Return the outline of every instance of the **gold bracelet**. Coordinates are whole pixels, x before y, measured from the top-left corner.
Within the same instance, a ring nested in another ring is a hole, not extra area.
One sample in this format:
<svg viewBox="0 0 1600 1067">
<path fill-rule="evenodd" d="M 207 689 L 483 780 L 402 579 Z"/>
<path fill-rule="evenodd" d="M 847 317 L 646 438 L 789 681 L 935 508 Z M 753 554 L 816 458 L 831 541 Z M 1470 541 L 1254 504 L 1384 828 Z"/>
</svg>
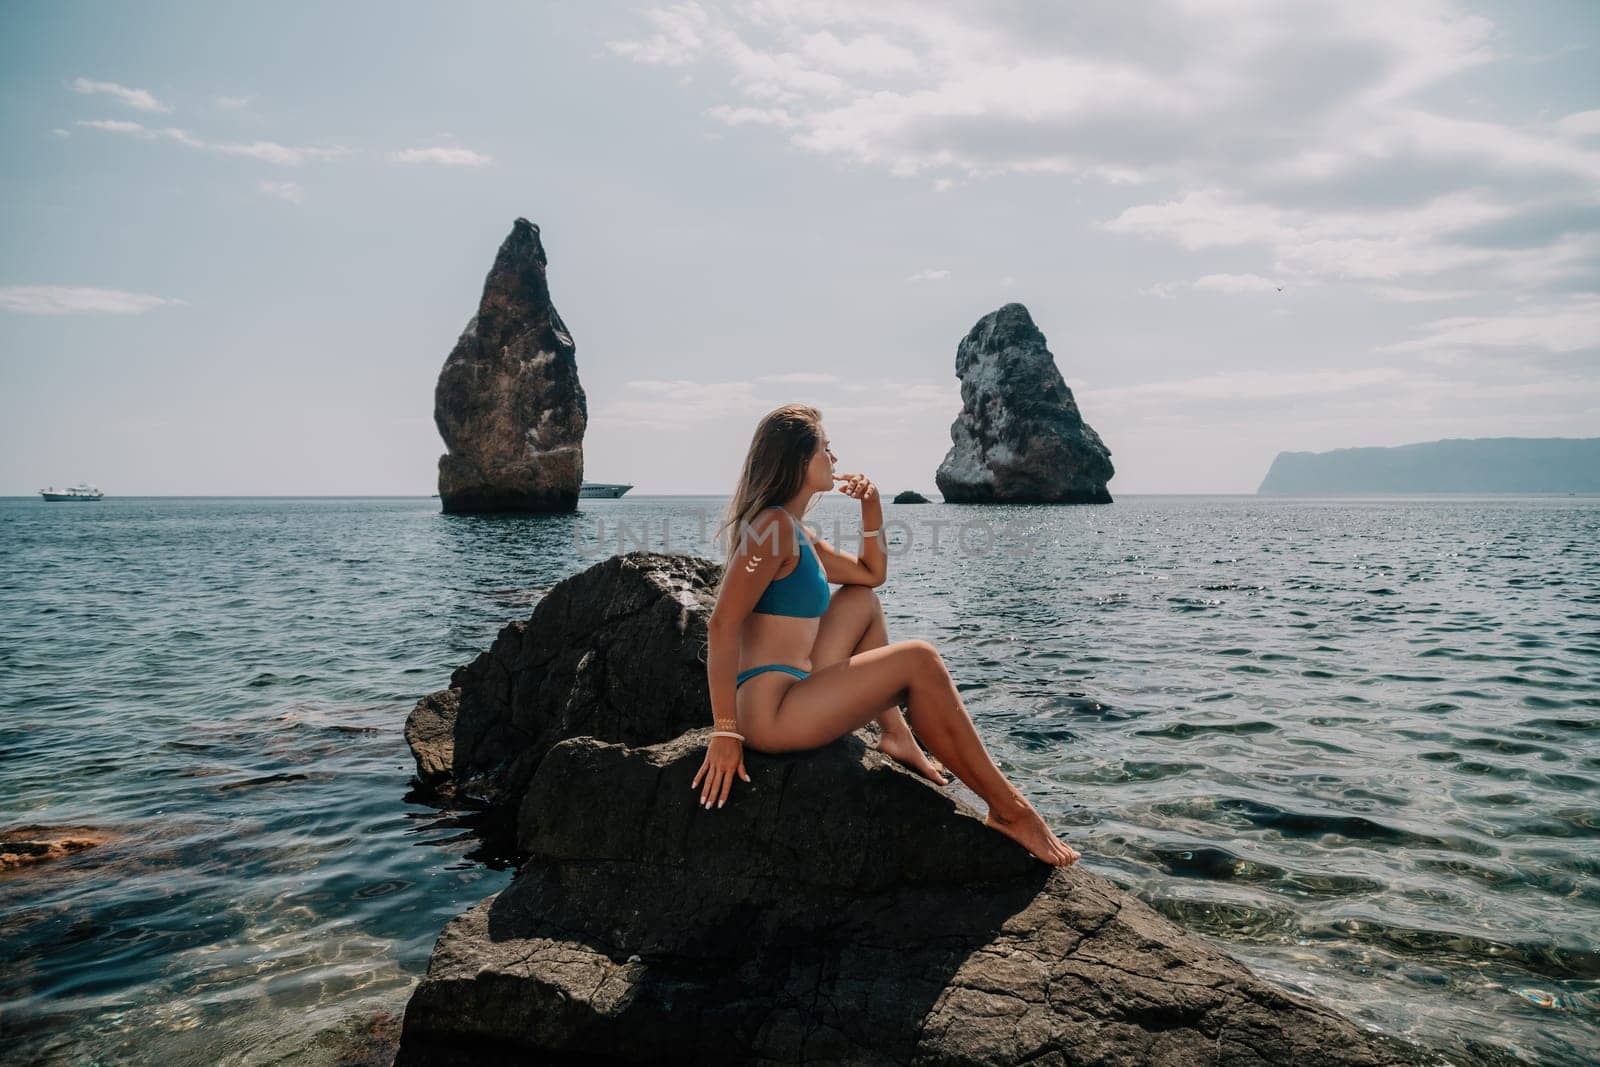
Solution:
<svg viewBox="0 0 1600 1067">
<path fill-rule="evenodd" d="M 881 532 L 882 528 L 881 527 L 873 530 L 862 530 L 862 537 L 875 536 Z"/>
<path fill-rule="evenodd" d="M 732 737 L 738 739 L 741 743 L 745 740 L 742 734 L 732 731 L 714 730 L 711 735 L 713 737 Z"/>
<path fill-rule="evenodd" d="M 720 720 L 714 721 L 714 728 L 719 729 L 737 729 L 738 724 L 736 719 L 734 720 Z"/>
</svg>

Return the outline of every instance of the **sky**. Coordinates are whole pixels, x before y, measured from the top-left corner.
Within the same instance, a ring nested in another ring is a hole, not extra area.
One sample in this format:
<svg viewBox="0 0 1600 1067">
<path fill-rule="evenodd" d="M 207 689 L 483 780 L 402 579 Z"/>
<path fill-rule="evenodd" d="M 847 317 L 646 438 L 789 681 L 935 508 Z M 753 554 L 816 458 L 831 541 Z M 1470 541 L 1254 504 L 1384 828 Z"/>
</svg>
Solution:
<svg viewBox="0 0 1600 1067">
<path fill-rule="evenodd" d="M 841 470 L 865 472 L 887 496 L 910 487 L 930 494 L 960 406 L 955 346 L 981 316 L 1013 300 L 1027 305 L 1084 415 L 1113 452 L 1112 493 L 1253 493 L 1276 453 L 1470 436 L 1600 436 L 1600 4 L 1205 0 L 1061 4 L 1032 0 L 768 0 L 734 3 L 18 3 L 0 15 L 0 495 L 89 480 L 111 495 L 434 493 L 442 444 L 432 419 L 434 381 L 478 301 L 493 255 L 519 215 L 541 226 L 553 301 L 572 333 L 588 405 L 585 479 L 634 483 L 634 493 L 730 493 L 759 416 L 788 401 L 818 405 Z"/>
</svg>

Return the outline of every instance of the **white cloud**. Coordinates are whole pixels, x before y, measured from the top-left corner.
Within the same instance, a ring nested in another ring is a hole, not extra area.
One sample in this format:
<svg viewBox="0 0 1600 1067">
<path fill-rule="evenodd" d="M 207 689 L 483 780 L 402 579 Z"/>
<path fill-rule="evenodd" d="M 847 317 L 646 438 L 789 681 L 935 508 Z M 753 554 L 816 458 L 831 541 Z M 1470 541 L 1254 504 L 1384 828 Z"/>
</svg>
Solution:
<svg viewBox="0 0 1600 1067">
<path fill-rule="evenodd" d="M 309 161 L 325 161 L 343 157 L 351 154 L 349 149 L 337 146 L 329 147 L 285 146 L 267 140 L 248 143 L 213 142 L 204 146 L 221 154 L 243 156 L 285 166 L 300 166 Z"/>
<path fill-rule="evenodd" d="M 1523 375 L 1514 372 L 1496 378 L 1468 377 L 1455 366 L 1441 372 L 1396 367 L 1231 373 L 1097 389 L 1071 378 L 1067 381 L 1086 417 L 1117 450 L 1121 427 L 1139 427 L 1142 438 L 1162 439 L 1168 432 L 1181 432 L 1187 448 L 1211 455 L 1234 452 L 1237 464 L 1265 463 L 1280 449 L 1345 447 L 1357 444 L 1396 444 L 1449 436 L 1579 432 L 1600 396 L 1600 380 L 1593 376 Z M 1140 456 L 1148 469 L 1183 467 L 1181 456 L 1164 463 L 1141 438 L 1122 444 L 1123 457 Z M 1400 439 L 1385 439 L 1403 426 Z"/>
<path fill-rule="evenodd" d="M 1409 109 L 1390 112 L 1381 125 L 1361 125 L 1352 120 L 1335 143 L 1322 143 L 1260 170 L 1266 178 L 1308 179 L 1320 182 L 1356 176 L 1363 170 L 1397 160 L 1426 159 L 1437 165 L 1455 164 L 1484 174 L 1553 172 L 1592 182 L 1600 177 L 1600 152 L 1573 144 L 1568 136 L 1575 128 L 1549 130 L 1533 125 L 1524 130 L 1501 123 L 1460 119 Z M 1578 119 L 1573 126 L 1581 130 L 1587 121 Z"/>
<path fill-rule="evenodd" d="M 732 84 L 750 98 L 766 102 L 795 102 L 811 97 L 835 96 L 846 91 L 848 83 L 837 74 L 820 69 L 819 53 L 828 51 L 828 44 L 814 32 L 804 35 L 812 38 L 809 46 L 798 38 L 793 41 L 794 48 L 809 53 L 804 55 L 788 48 L 776 49 L 750 44 L 728 26 L 725 13 L 709 11 L 697 3 L 684 3 L 645 11 L 645 18 L 654 25 L 654 32 L 647 39 L 607 41 L 607 47 L 619 56 L 651 65 L 683 66 L 713 54 L 732 71 Z M 838 42 L 833 51 L 841 56 L 852 52 L 864 58 L 868 55 L 853 42 Z M 812 23 L 811 30 L 822 29 L 824 24 Z"/>
<path fill-rule="evenodd" d="M 644 41 L 611 41 L 606 44 L 616 54 L 638 62 L 652 65 L 679 66 L 692 62 L 699 57 L 705 47 L 703 36 L 711 27 L 709 17 L 699 4 L 691 2 L 643 11 L 645 18 L 654 25 L 654 32 Z"/>
<path fill-rule="evenodd" d="M 1433 93 L 1458 75 L 1499 61 L 1496 24 L 1453 0 L 1381 5 L 1328 0 L 1278 4 L 1233 0 L 1161 0 L 1118 8 L 976 0 L 731 0 L 650 7 L 637 32 L 607 43 L 612 53 L 634 62 L 717 74 L 727 98 L 705 109 L 709 122 L 766 127 L 794 148 L 907 176 L 926 174 L 940 193 L 963 181 L 1026 173 L 1163 189 L 1109 213 L 1108 231 L 1159 239 L 1189 250 L 1259 245 L 1269 252 L 1271 273 L 1301 286 L 1318 279 L 1381 282 L 1381 300 L 1421 302 L 1421 293 L 1569 289 L 1593 277 L 1599 244 L 1575 220 L 1563 231 L 1529 221 L 1565 206 L 1574 220 L 1600 197 L 1600 110 L 1514 120 L 1512 109 L 1461 111 L 1460 94 Z M 1169 298 L 1175 282 L 1145 290 Z"/>
<path fill-rule="evenodd" d="M 216 107 L 223 110 L 239 110 L 247 107 L 254 98 L 253 96 L 217 96 L 214 101 Z"/>
<path fill-rule="evenodd" d="M 925 268 L 909 276 L 905 279 L 907 283 L 932 282 L 939 282 L 948 280 L 952 273 L 947 269 Z"/>
<path fill-rule="evenodd" d="M 118 290 L 87 287 L 47 286 L 15 286 L 0 289 L 0 310 L 42 315 L 111 314 L 141 314 L 159 307 L 185 304 L 183 300 Z"/>
<path fill-rule="evenodd" d="M 1368 291 L 1382 299 L 1393 302 L 1410 303 L 1437 302 L 1471 298 L 1482 294 L 1472 290 L 1425 289 L 1396 286 L 1370 286 Z"/>
<path fill-rule="evenodd" d="M 101 131 L 127 134 L 148 140 L 164 138 L 199 144 L 184 131 L 174 127 L 152 128 L 131 120 L 122 120 L 106 119 L 104 120 L 76 120 L 76 125 Z"/>
<path fill-rule="evenodd" d="M 1388 281 L 1404 278 L 1423 280 L 1453 272 L 1469 272 L 1481 283 L 1524 285 L 1569 281 L 1592 271 L 1591 255 L 1600 247 L 1600 234 L 1567 234 L 1547 244 L 1506 247 L 1460 239 L 1474 228 L 1517 221 L 1518 216 L 1539 205 L 1504 202 L 1478 191 L 1447 194 L 1412 207 L 1335 211 L 1293 208 L 1239 200 L 1217 188 L 1188 192 L 1179 199 L 1133 206 L 1101 225 L 1108 231 L 1169 241 L 1188 250 L 1261 245 L 1274 255 L 1274 270 L 1306 280 L 1318 278 Z"/>
<path fill-rule="evenodd" d="M 747 381 L 703 382 L 684 379 L 637 379 L 624 382 L 625 396 L 591 404 L 591 420 L 613 420 L 625 428 L 682 429 L 729 417 L 746 417 L 752 421 L 767 410 L 758 398 L 755 385 Z"/>
<path fill-rule="evenodd" d="M 914 71 L 919 63 L 915 53 L 876 34 L 865 34 L 845 41 L 828 29 L 804 35 L 800 41 L 801 54 L 818 66 L 836 71 L 873 75 L 881 75 Z"/>
<path fill-rule="evenodd" d="M 341 146 L 322 147 L 288 146 L 268 141 L 246 143 L 228 142 L 209 142 L 177 127 L 156 128 L 125 120 L 78 120 L 76 125 L 107 132 L 129 135 L 144 140 L 170 140 L 194 148 L 229 155 L 248 157 L 283 166 L 300 166 L 310 161 L 324 161 L 351 155 L 351 150 Z"/>
<path fill-rule="evenodd" d="M 591 417 L 617 421 L 621 425 L 681 429 L 731 418 L 756 419 L 770 409 L 794 398 L 783 395 L 783 390 L 769 388 L 797 385 L 835 387 L 860 399 L 850 402 L 821 402 L 825 416 L 841 427 L 866 422 L 917 422 L 929 414 L 953 418 L 961 406 L 958 381 L 952 377 L 948 383 L 881 379 L 873 382 L 847 381 L 830 372 L 792 372 L 760 376 L 754 380 L 702 381 L 687 379 L 634 379 L 624 383 L 625 396 L 591 404 Z"/>
<path fill-rule="evenodd" d="M 757 380 L 784 384 L 811 384 L 815 385 L 830 384 L 836 384 L 840 382 L 840 378 L 836 375 L 830 373 L 810 372 L 788 372 L 788 373 L 764 375 L 759 376 Z"/>
<path fill-rule="evenodd" d="M 744 125 L 748 124 L 787 127 L 795 124 L 795 120 L 782 108 L 732 107 L 725 105 L 718 105 L 706 110 L 707 115 L 729 125 Z"/>
<path fill-rule="evenodd" d="M 1402 352 L 1475 347 L 1542 349 L 1549 352 L 1564 353 L 1600 347 L 1600 299 L 1581 296 L 1565 306 L 1543 308 L 1492 316 L 1462 316 L 1439 319 L 1424 325 L 1427 336 L 1380 347 L 1380 351 Z"/>
<path fill-rule="evenodd" d="M 104 94 L 113 96 L 128 106 L 137 110 L 153 112 L 171 112 L 171 107 L 163 104 L 146 90 L 126 87 L 116 83 L 99 81 L 78 77 L 70 84 L 73 90 L 81 94 Z"/>
<path fill-rule="evenodd" d="M 63 138 L 70 137 L 70 131 L 63 128 L 58 127 L 52 129 L 52 135 Z"/>
<path fill-rule="evenodd" d="M 1191 286 L 1198 290 L 1232 294 L 1275 292 L 1281 288 L 1280 283 L 1255 274 L 1209 274 L 1196 279 Z"/>
<path fill-rule="evenodd" d="M 389 163 L 410 164 L 430 164 L 448 166 L 483 167 L 492 163 L 492 157 L 466 148 L 443 146 L 416 148 L 388 152 L 385 158 Z"/>
<path fill-rule="evenodd" d="M 1138 291 L 1142 294 L 1168 300 L 1175 298 L 1180 289 L 1190 289 L 1234 295 L 1253 293 L 1274 293 L 1285 287 L 1285 283 L 1254 274 L 1237 274 L 1215 273 L 1202 276 L 1190 282 L 1175 281 L 1155 283 Z"/>
<path fill-rule="evenodd" d="M 975 173 L 1038 172 L 1086 175 L 1120 183 L 1181 174 L 1195 162 L 1280 159 L 1324 134 L 1324 124 L 1352 111 L 1383 111 L 1413 92 L 1494 58 L 1487 46 L 1494 25 L 1440 0 L 1384 10 L 1326 0 L 1292 5 L 1170 0 L 1111 15 L 1073 5 L 980 3 L 973 0 L 877 0 L 873 5 L 789 0 L 752 0 L 741 3 L 677 3 L 647 9 L 640 34 L 607 43 L 617 56 L 650 65 L 720 67 L 731 74 L 731 87 L 746 98 L 792 104 L 797 126 L 791 144 L 910 174 L 926 169 Z"/>
<path fill-rule="evenodd" d="M 1151 402 L 1182 402 L 1278 399 L 1299 396 L 1319 396 L 1392 385 L 1407 378 L 1407 372 L 1400 368 L 1378 367 L 1361 369 L 1330 369 L 1290 372 L 1232 372 L 1119 387 L 1097 388 L 1083 387 L 1077 400 L 1087 413 L 1092 406 L 1112 412 Z"/>
<path fill-rule="evenodd" d="M 304 189 L 299 183 L 292 181 L 282 181 L 262 180 L 258 185 L 259 191 L 271 196 L 296 204 L 304 203 Z"/>
<path fill-rule="evenodd" d="M 1600 137 L 1600 108 L 1570 114 L 1562 117 L 1553 124 L 1555 130 L 1562 135 L 1574 138 Z"/>
<path fill-rule="evenodd" d="M 898 423 L 925 423 L 930 416 L 945 419 L 937 428 L 945 434 L 948 421 L 956 417 L 962 406 L 958 380 L 952 376 L 948 382 L 881 380 L 858 391 L 875 398 L 853 403 L 827 404 L 824 415 L 841 423 L 847 420 L 856 423 L 871 421 Z"/>
</svg>

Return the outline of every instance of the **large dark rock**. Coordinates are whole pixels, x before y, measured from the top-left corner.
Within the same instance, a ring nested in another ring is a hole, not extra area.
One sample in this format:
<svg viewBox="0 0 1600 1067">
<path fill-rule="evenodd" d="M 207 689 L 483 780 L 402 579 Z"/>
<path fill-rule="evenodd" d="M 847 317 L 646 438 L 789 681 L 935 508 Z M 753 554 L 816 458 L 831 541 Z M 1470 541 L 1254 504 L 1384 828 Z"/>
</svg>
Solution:
<svg viewBox="0 0 1600 1067">
<path fill-rule="evenodd" d="M 1340 1015 L 1275 989 L 1115 886 L 1086 870 L 1050 868 L 981 822 L 978 813 L 864 744 L 855 733 L 811 752 L 775 756 L 746 752 L 750 783 L 736 782 L 726 807 L 707 812 L 689 788 L 709 740 L 705 729 L 639 749 L 578 736 L 553 746 L 541 762 L 520 808 L 519 843 L 529 859 L 512 885 L 448 923 L 406 1011 L 397 1065 L 548 1062 L 1228 1064 L 1371 1065 L 1421 1062 L 1414 1050 L 1364 1032 Z"/>
<path fill-rule="evenodd" d="M 439 494 L 444 512 L 550 512 L 575 510 L 583 474 L 582 442 L 587 422 L 586 396 L 578 378 L 573 339 L 551 302 L 546 275 L 546 258 L 537 225 L 518 217 L 488 273 L 478 309 L 445 362 L 435 390 L 435 421 L 448 451 L 439 460 Z"/>
<path fill-rule="evenodd" d="M 1111 503 L 1107 483 L 1114 474 L 1109 449 L 1083 420 L 1070 389 L 1066 386 L 1043 336 L 1021 303 L 1009 303 L 981 318 L 958 345 L 955 370 L 960 379 L 963 408 L 951 428 L 953 445 L 936 472 L 936 484 L 946 503 Z"/>
<path fill-rule="evenodd" d="M 1230 1064 L 1372 1065 L 1419 1062 L 1419 1055 L 1304 999 L 1281 992 L 1094 873 L 1046 866 L 980 819 L 955 790 L 943 791 L 869 746 L 862 730 L 810 751 L 774 755 L 746 749 L 749 782 L 735 781 L 726 808 L 705 811 L 689 786 L 704 757 L 710 719 L 701 649 L 718 569 L 712 561 L 647 552 L 613 557 L 557 584 L 526 622 L 506 627 L 491 649 L 418 706 L 408 727 L 421 772 L 436 767 L 435 784 L 472 791 L 507 816 L 523 864 L 511 885 L 447 924 L 406 1010 L 397 1067 L 544 1062 Z"/>
<path fill-rule="evenodd" d="M 534 769 L 552 744 L 579 735 L 643 746 L 711 722 L 705 663 L 706 624 L 714 604 L 720 565 L 712 560 L 682 555 L 636 552 L 609 558 L 554 585 L 537 604 L 530 619 L 505 625 L 489 649 L 452 674 L 449 687 L 422 698 L 410 714 L 404 731 L 416 762 L 418 782 L 436 797 L 488 810 L 490 831 L 506 831 Z"/>
</svg>

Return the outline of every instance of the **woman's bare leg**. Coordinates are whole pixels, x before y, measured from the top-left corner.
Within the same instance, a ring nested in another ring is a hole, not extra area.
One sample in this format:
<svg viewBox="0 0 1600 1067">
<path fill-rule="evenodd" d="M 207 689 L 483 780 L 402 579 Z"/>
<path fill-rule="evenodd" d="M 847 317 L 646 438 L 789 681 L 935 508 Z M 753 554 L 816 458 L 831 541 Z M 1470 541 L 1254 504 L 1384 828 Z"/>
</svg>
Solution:
<svg viewBox="0 0 1600 1067">
<path fill-rule="evenodd" d="M 1025 797 L 1004 777 L 987 752 L 937 650 L 929 642 L 912 639 L 871 649 L 814 671 L 808 677 L 784 683 L 776 707 L 765 714 L 753 714 L 746 731 L 755 747 L 768 751 L 804 750 L 824 745 L 878 717 L 884 707 L 904 696 L 916 732 L 947 767 L 990 806 L 985 823 L 1016 840 L 1047 864 L 1067 865 L 1079 855 L 1053 834 Z"/>
<path fill-rule="evenodd" d="M 872 587 L 848 584 L 834 594 L 820 624 L 810 658 L 813 671 L 871 649 L 885 646 L 888 642 L 887 625 L 881 601 Z M 878 749 L 940 786 L 948 785 L 943 766 L 924 752 L 902 714 L 899 701 L 887 704 L 876 718 L 881 730 Z"/>
</svg>

